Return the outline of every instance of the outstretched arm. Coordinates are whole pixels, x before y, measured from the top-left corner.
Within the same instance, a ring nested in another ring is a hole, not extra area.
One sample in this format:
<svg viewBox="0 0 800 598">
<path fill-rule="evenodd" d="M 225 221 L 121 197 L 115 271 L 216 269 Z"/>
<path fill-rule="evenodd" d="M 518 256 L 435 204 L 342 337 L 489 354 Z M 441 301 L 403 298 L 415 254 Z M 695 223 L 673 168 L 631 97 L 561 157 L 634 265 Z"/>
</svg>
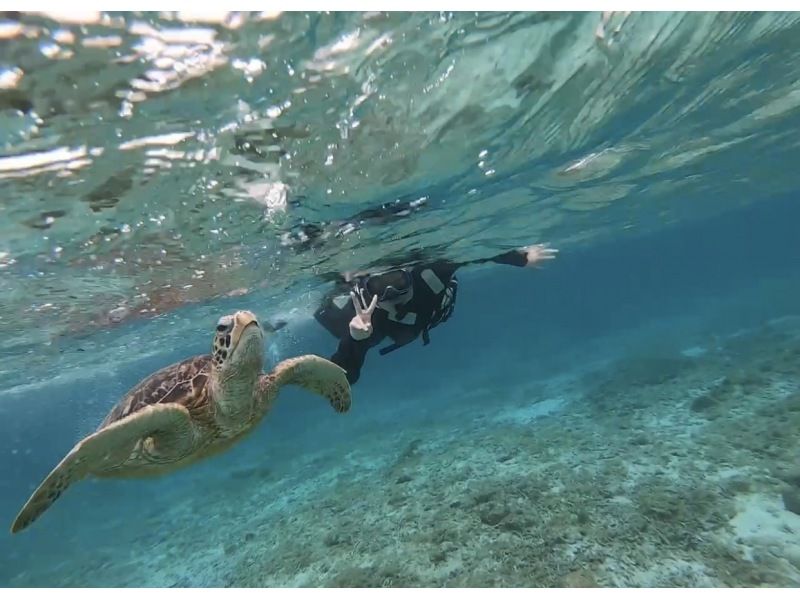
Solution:
<svg viewBox="0 0 800 598">
<path fill-rule="evenodd" d="M 455 271 L 464 266 L 477 265 L 491 262 L 519 267 L 538 267 L 545 261 L 555 259 L 558 253 L 557 249 L 550 248 L 548 244 L 535 244 L 503 253 L 492 257 L 460 262 L 443 261 L 437 262 L 437 272 L 440 276 L 443 275 L 451 276 Z"/>
<path fill-rule="evenodd" d="M 439 278 L 447 279 L 463 266 L 478 265 L 491 262 L 519 267 L 539 267 L 543 262 L 557 258 L 558 250 L 551 247 L 546 244 L 535 244 L 513 250 L 491 257 L 459 262 L 443 259 L 429 262 Z M 324 280 L 335 282 L 338 290 L 343 292 L 351 283 L 356 274 L 350 273 L 329 273 L 321 276 Z"/>
<path fill-rule="evenodd" d="M 557 249 L 550 248 L 548 244 L 536 244 L 509 251 L 490 258 L 470 261 L 466 262 L 460 265 L 469 265 L 490 262 L 515 266 L 520 267 L 537 267 L 544 261 L 555 259 L 558 253 Z"/>
</svg>

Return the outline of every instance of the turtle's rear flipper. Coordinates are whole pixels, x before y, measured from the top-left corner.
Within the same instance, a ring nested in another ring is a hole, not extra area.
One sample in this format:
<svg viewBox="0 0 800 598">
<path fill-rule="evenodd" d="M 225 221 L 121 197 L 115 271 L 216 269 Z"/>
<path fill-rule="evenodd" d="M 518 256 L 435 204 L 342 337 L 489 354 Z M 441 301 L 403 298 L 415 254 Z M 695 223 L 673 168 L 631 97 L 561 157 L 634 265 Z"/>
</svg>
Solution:
<svg viewBox="0 0 800 598">
<path fill-rule="evenodd" d="M 12 525 L 11 532 L 16 533 L 26 528 L 32 523 L 60 497 L 67 487 L 91 474 L 114 468 L 124 462 L 140 439 L 153 436 L 157 446 L 177 450 L 190 443 L 192 422 L 186 409 L 178 404 L 159 404 L 147 407 L 107 426 L 77 443 L 40 485 L 25 504 Z"/>
<path fill-rule="evenodd" d="M 281 386 L 289 384 L 298 386 L 327 399 L 335 410 L 340 413 L 348 412 L 351 405 L 351 389 L 344 370 L 339 366 L 328 360 L 315 355 L 304 355 L 280 362 L 270 374 L 261 377 L 260 382 L 263 391 L 268 391 L 265 387 L 274 384 Z"/>
</svg>

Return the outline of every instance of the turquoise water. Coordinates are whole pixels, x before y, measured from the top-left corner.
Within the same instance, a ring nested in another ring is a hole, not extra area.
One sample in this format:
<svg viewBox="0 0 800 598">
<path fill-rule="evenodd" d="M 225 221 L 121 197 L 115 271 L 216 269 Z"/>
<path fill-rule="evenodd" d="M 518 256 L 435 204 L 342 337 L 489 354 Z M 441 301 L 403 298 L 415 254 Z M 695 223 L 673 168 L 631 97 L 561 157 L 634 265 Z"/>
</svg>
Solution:
<svg viewBox="0 0 800 598">
<path fill-rule="evenodd" d="M 333 273 L 374 268 L 418 254 L 465 261 L 544 241 L 561 250 L 558 259 L 532 270 L 493 265 L 462 269 L 456 314 L 430 336 L 385 357 L 370 352 L 349 413 L 341 416 L 306 391 L 287 389 L 256 433 L 220 456 L 158 480 L 85 481 L 75 485 L 24 533 L 0 535 L 0 585 L 21 586 L 796 586 L 800 585 L 800 315 L 797 225 L 798 19 L 796 13 L 246 14 L 3 14 L 0 24 L 0 432 L 0 516 L 8 525 L 41 479 L 81 437 L 91 432 L 132 385 L 162 366 L 209 350 L 218 316 L 242 308 L 289 324 L 266 341 L 270 363 L 307 352 L 330 357 L 336 343 L 311 317 Z M 405 202 L 412 208 L 386 218 L 367 211 Z M 310 225 L 319 225 L 320 238 L 293 244 Z"/>
</svg>

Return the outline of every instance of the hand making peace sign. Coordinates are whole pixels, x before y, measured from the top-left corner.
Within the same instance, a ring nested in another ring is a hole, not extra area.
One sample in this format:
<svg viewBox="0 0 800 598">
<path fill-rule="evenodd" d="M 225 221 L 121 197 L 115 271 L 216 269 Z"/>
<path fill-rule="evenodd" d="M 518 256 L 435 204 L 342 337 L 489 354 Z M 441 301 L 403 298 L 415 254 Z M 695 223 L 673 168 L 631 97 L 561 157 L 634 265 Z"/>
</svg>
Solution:
<svg viewBox="0 0 800 598">
<path fill-rule="evenodd" d="M 368 307 L 363 296 L 363 291 L 359 290 L 359 295 L 351 290 L 350 295 L 357 314 L 350 321 L 349 328 L 351 337 L 355 340 L 363 340 L 370 337 L 373 329 L 372 326 L 371 317 L 377 305 L 377 295 L 374 295 Z"/>
</svg>

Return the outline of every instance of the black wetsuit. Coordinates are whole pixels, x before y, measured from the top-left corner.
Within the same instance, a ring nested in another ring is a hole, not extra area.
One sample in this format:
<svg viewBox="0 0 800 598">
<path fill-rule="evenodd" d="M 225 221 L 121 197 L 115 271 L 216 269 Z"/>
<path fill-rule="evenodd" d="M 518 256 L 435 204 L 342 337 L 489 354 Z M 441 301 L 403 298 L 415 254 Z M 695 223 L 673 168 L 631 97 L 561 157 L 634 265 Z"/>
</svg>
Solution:
<svg viewBox="0 0 800 598">
<path fill-rule="evenodd" d="M 383 355 L 412 342 L 422 334 L 424 345 L 429 343 L 429 330 L 448 319 L 452 313 L 455 305 L 458 283 L 455 274 L 456 270 L 464 265 L 491 262 L 522 267 L 527 264 L 525 252 L 514 250 L 495 257 L 463 263 L 455 263 L 443 260 L 418 265 L 408 268 L 412 277 L 413 294 L 410 300 L 390 312 L 378 306 L 372 315 L 373 332 L 369 338 L 358 341 L 352 338 L 349 331 L 349 323 L 356 313 L 349 294 L 352 286 L 342 282 L 334 292 L 328 295 L 315 313 L 315 318 L 332 334 L 341 341 L 331 360 L 346 370 L 348 379 L 352 385 L 358 380 L 367 352 L 388 338 L 395 342 L 379 351 Z"/>
</svg>

